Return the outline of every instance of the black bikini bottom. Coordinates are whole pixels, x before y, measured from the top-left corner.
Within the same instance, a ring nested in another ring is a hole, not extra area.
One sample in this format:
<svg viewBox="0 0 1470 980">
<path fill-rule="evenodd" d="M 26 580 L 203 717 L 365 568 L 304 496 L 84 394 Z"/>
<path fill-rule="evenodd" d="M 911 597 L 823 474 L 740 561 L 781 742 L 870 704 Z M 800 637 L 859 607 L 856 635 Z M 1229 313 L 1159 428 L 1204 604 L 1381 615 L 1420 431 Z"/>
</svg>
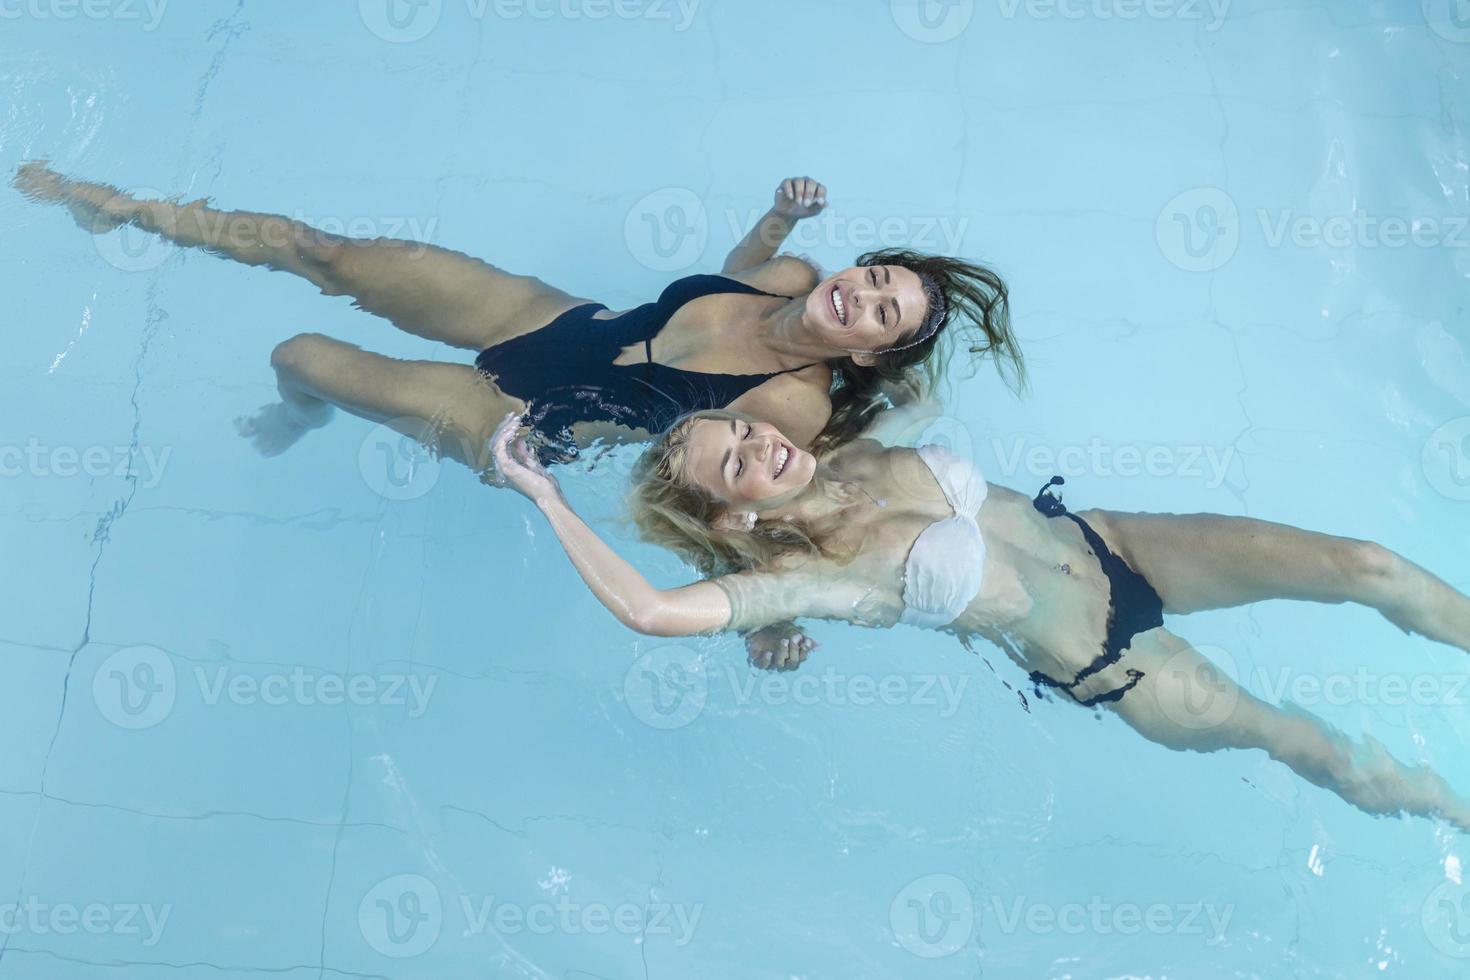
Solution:
<svg viewBox="0 0 1470 980">
<path fill-rule="evenodd" d="M 1086 521 L 1067 511 L 1062 501 L 1051 492 L 1051 486 L 1065 483 L 1061 476 L 1053 476 L 1033 500 L 1033 506 L 1048 518 L 1066 516 L 1078 525 L 1110 583 L 1110 604 L 1103 653 L 1075 675 L 1070 682 L 1058 681 L 1040 672 L 1031 672 L 1030 679 L 1037 687 L 1038 697 L 1043 686 L 1062 690 L 1080 704 L 1089 707 L 1119 700 L 1145 676 L 1141 670 L 1127 669 L 1128 682 L 1121 687 L 1085 700 L 1078 698 L 1073 689 L 1084 681 L 1120 660 L 1135 635 L 1163 625 L 1161 598 L 1149 582 L 1109 549 L 1104 541 Z"/>
</svg>

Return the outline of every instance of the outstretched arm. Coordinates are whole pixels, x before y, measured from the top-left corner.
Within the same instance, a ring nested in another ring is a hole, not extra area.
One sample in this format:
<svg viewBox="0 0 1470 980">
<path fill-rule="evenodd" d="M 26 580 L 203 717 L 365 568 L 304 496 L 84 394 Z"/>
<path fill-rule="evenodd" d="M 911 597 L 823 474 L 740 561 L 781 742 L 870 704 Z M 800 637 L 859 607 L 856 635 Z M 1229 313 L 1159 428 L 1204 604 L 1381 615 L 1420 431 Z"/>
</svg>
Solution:
<svg viewBox="0 0 1470 980">
<path fill-rule="evenodd" d="M 546 517 L 576 569 L 595 597 L 627 627 L 648 635 L 681 636 L 733 628 L 754 628 L 783 618 L 781 612 L 773 609 L 768 619 L 763 612 L 743 611 L 738 624 L 729 591 L 710 580 L 674 589 L 661 590 L 651 585 L 638 570 L 615 553 L 568 505 L 555 482 L 517 436 L 520 419 L 514 414 L 506 416 L 491 442 L 498 470 L 510 485 L 534 502 Z"/>
<path fill-rule="evenodd" d="M 819 213 L 826 205 L 826 187 L 809 177 L 788 178 L 776 189 L 774 205 L 728 255 L 722 270 L 726 274 L 746 272 L 770 260 L 791 232 L 798 220 Z"/>
</svg>

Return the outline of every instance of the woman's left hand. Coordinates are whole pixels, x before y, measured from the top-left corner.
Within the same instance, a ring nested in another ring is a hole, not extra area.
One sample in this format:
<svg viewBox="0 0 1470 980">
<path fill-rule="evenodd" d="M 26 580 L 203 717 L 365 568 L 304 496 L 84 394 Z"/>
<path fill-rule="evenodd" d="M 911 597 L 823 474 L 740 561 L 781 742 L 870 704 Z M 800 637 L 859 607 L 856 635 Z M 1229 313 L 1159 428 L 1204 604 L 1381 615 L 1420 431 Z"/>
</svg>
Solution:
<svg viewBox="0 0 1470 980">
<path fill-rule="evenodd" d="M 780 215 L 795 220 L 813 216 L 821 212 L 826 204 L 826 189 L 824 185 L 809 177 L 794 177 L 783 181 L 776 190 L 773 210 Z"/>
<path fill-rule="evenodd" d="M 559 486 L 518 433 L 521 425 L 521 415 L 511 412 L 503 420 L 492 437 L 491 446 L 496 466 L 502 478 L 512 487 L 536 503 L 561 497 Z"/>
</svg>

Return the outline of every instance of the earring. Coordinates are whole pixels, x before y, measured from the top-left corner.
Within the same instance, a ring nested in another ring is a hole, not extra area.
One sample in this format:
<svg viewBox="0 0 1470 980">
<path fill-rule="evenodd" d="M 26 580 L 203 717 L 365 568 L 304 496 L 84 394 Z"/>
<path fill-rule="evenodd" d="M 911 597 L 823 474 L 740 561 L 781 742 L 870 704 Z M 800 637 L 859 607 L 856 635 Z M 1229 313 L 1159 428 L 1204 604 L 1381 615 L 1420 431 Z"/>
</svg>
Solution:
<svg viewBox="0 0 1470 980">
<path fill-rule="evenodd" d="M 748 512 L 746 516 L 745 525 L 746 530 L 749 531 L 754 529 L 757 519 L 755 512 Z"/>
</svg>

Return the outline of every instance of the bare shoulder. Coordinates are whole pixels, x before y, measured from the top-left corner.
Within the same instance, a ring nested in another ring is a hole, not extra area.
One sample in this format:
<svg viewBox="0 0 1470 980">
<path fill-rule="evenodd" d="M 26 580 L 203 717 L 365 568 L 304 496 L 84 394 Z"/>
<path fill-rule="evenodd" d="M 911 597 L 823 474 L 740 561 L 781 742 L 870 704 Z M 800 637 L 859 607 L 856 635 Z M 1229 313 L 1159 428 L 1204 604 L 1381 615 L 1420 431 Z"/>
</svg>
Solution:
<svg viewBox="0 0 1470 980">
<path fill-rule="evenodd" d="M 805 260 L 791 255 L 778 255 L 755 267 L 729 276 L 768 292 L 789 296 L 798 296 L 811 292 L 821 280 L 818 270 Z"/>
<path fill-rule="evenodd" d="M 823 363 L 775 376 L 740 396 L 729 407 L 776 426 L 789 438 L 801 446 L 808 446 L 828 423 L 832 409 L 830 397 L 832 371 Z"/>
</svg>

